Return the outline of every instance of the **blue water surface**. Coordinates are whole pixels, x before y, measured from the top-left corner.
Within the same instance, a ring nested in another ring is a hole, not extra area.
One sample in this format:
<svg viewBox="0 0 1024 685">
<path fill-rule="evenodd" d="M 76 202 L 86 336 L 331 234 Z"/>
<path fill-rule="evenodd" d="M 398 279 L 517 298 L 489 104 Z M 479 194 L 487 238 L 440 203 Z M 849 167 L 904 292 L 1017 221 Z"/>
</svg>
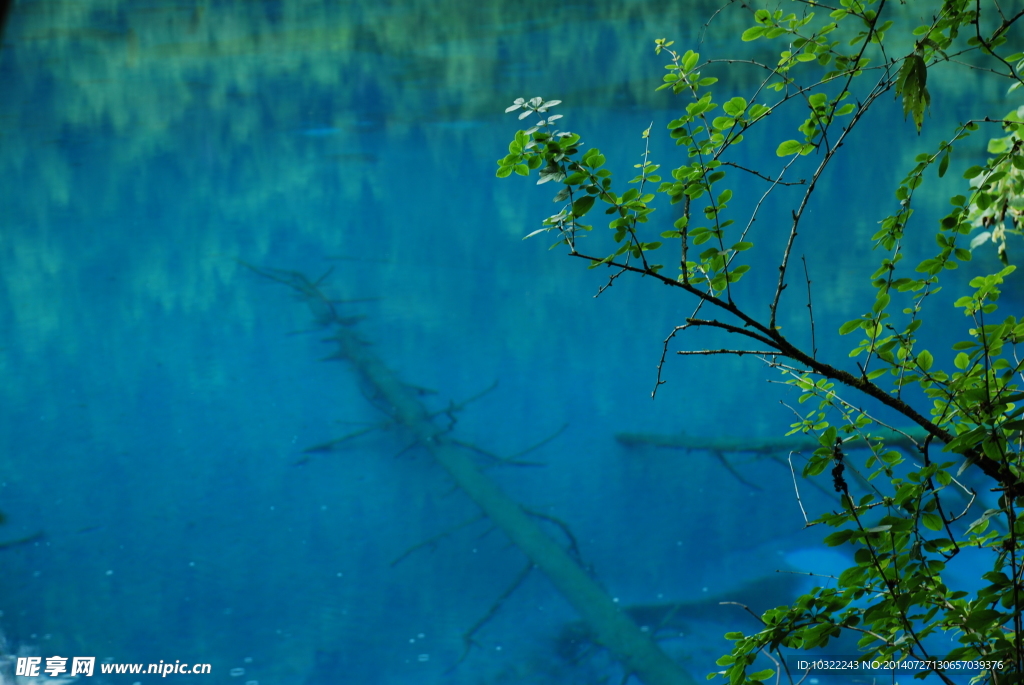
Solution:
<svg viewBox="0 0 1024 685">
<path fill-rule="evenodd" d="M 795 501 L 789 468 L 782 457 L 625 447 L 614 438 L 623 431 L 758 440 L 786 433 L 798 398 L 756 357 L 668 357 L 656 401 L 651 399 L 664 338 L 692 312 L 692 303 L 657 283 L 624 277 L 595 299 L 610 274 L 548 248 L 553 237 L 521 238 L 558 210 L 551 187 L 493 175 L 519 122 L 502 111 L 517 97 L 561 98 L 562 126 L 602 149 L 620 177 L 634 172 L 652 119 L 651 156 L 668 169 L 683 161 L 664 128 L 685 103 L 657 87 L 665 60 L 650 49 L 658 36 L 696 47 L 713 5 L 635 1 L 600 7 L 592 3 L 410 2 L 150 2 L 22 0 L 16 3 L 0 53 L 0 402 L 1 540 L 31 540 L 2 550 L 1 625 L 10 642 L 45 656 L 91 656 L 116 662 L 203 662 L 212 674 L 167 676 L 182 683 L 255 685 L 559 683 L 620 682 L 622 668 L 594 646 L 565 650 L 577 614 L 536 569 L 484 622 L 528 562 L 393 419 L 349 364 L 322 360 L 334 351 L 302 296 L 242 265 L 302 272 L 338 301 L 373 354 L 406 384 L 498 485 L 533 512 L 552 538 L 567 540 L 554 518 L 570 527 L 586 569 L 623 605 L 716 599 L 784 569 L 829 571 L 845 557 L 820 550 Z M 845 364 L 848 341 L 828 339 L 839 324 L 866 311 L 873 299 L 867 277 L 879 257 L 864 250 L 882 217 L 895 210 L 893 191 L 916 155 L 933 147 L 953 121 L 1008 110 L 1000 87 L 936 79 L 927 131 L 919 138 L 896 104 L 883 101 L 820 187 L 803 225 L 800 247 L 813 282 L 819 352 Z M 764 248 L 738 293 L 755 304 L 774 288 L 794 193 L 766 202 L 753 233 Z M 662 646 L 699 679 L 715 668 L 732 616 L 682 620 Z M 924 227 L 934 226 L 965 167 L 985 158 L 982 140 L 959 156 L 920 212 Z M 779 322 L 800 344 L 810 343 L 802 265 L 793 277 Z M 775 147 L 792 122 L 779 119 L 741 148 L 750 166 L 776 164 Z M 962 316 L 950 311 L 933 329 L 937 361 L 949 364 Z M 743 15 L 704 37 L 703 52 L 753 49 L 732 39 Z M 948 305 L 969 277 L 994 269 L 994 256 L 981 254 L 948 285 Z M 835 504 L 826 480 L 803 491 L 803 506 L 818 512 Z M 732 204 L 739 217 L 754 207 L 766 186 L 745 180 Z M 921 257 L 935 248 L 927 229 L 907 238 L 907 253 Z M 696 337 L 673 342 L 671 350 L 723 345 L 724 337 Z M 723 84 L 739 92 L 755 82 L 739 71 L 722 70 Z M 497 466 L 494 460 L 539 444 L 517 459 L 541 465 Z M 306 453 L 305 448 L 363 431 L 330 451 Z M 154 684 L 158 677 L 122 675 L 94 678 Z M 664 203 L 655 216 L 667 228 L 675 210 Z"/>
</svg>

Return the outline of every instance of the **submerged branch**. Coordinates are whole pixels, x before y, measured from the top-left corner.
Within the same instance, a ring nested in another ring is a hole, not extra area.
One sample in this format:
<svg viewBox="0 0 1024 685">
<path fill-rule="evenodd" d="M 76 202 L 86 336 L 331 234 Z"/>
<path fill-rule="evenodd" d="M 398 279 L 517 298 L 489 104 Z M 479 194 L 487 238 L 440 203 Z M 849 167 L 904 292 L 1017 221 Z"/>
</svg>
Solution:
<svg viewBox="0 0 1024 685">
<path fill-rule="evenodd" d="M 577 611 L 599 642 L 611 651 L 626 670 L 635 673 L 646 685 L 690 685 L 694 682 L 687 672 L 664 653 L 620 608 L 612 598 L 564 547 L 545 533 L 522 506 L 512 499 L 480 470 L 466 451 L 447 436 L 448 428 L 439 426 L 419 396 L 386 365 L 349 325 L 337 325 L 332 340 L 337 343 L 336 357 L 347 361 L 365 384 L 373 389 L 391 409 L 394 421 L 434 458 L 456 484 L 481 510 L 529 559 L 529 566 L 538 568 Z M 257 273 L 291 287 L 303 296 L 318 322 L 340 317 L 330 300 L 301 273 L 247 266 Z"/>
</svg>

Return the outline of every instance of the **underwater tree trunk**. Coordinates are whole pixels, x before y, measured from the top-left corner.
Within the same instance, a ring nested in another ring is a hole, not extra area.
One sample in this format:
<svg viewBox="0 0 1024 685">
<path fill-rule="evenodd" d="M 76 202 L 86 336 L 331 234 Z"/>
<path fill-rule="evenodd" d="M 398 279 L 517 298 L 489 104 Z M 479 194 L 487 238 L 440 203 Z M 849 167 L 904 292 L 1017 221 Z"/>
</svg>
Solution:
<svg viewBox="0 0 1024 685">
<path fill-rule="evenodd" d="M 337 357 L 346 359 L 380 394 L 393 407 L 395 420 L 409 430 L 474 502 L 550 580 L 556 588 L 578 612 L 593 632 L 597 642 L 609 649 L 627 669 L 649 685 L 687 685 L 694 683 L 687 673 L 661 650 L 650 636 L 642 632 L 638 627 L 586 573 L 561 546 L 544 533 L 522 508 L 477 468 L 464 450 L 450 443 L 411 389 L 396 377 L 349 328 L 340 326 L 336 337 L 339 347 Z"/>
<path fill-rule="evenodd" d="M 261 269 L 246 264 L 265 277 L 287 284 L 302 293 L 318 322 L 323 325 L 334 324 L 338 350 L 330 359 L 345 360 L 391 405 L 393 419 L 410 432 L 473 501 L 549 579 L 580 615 L 592 632 L 595 640 L 610 651 L 626 669 L 648 685 L 694 685 L 693 679 L 676 663 L 666 655 L 650 636 L 642 631 L 560 545 L 543 532 L 522 508 L 481 472 L 466 453 L 444 435 L 446 431 L 432 422 L 430 413 L 407 384 L 403 383 L 369 348 L 352 329 L 352 320 L 337 315 L 334 303 L 323 295 L 316 284 L 296 272 Z"/>
<path fill-rule="evenodd" d="M 718 438 L 699 436 L 692 436 L 682 433 L 674 434 L 624 433 L 615 434 L 616 441 L 626 446 L 650 445 L 655 447 L 710 451 L 723 453 L 748 452 L 767 454 L 775 454 L 793 451 L 814 451 L 822 446 L 815 435 L 798 434 L 784 437 L 740 438 Z M 871 432 L 873 436 L 884 438 L 886 446 L 916 450 L 929 434 L 917 425 L 896 431 L 875 428 Z M 847 437 L 844 441 L 844 447 L 851 449 L 868 448 L 860 436 L 855 435 Z"/>
</svg>

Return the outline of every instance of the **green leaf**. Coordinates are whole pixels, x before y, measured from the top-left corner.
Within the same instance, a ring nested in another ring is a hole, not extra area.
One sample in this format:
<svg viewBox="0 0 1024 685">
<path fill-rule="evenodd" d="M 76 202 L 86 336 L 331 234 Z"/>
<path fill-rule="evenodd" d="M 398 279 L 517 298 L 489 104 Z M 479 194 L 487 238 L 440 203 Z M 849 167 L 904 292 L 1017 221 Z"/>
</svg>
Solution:
<svg viewBox="0 0 1024 685">
<path fill-rule="evenodd" d="M 737 117 L 745 111 L 747 106 L 747 103 L 745 99 L 741 97 L 734 97 L 723 104 L 723 110 L 731 117 Z"/>
<path fill-rule="evenodd" d="M 730 116 L 718 116 L 712 122 L 712 126 L 720 131 L 731 127 L 735 122 L 734 118 Z"/>
<path fill-rule="evenodd" d="M 1008 149 L 1008 142 L 1006 138 L 996 138 L 990 140 L 987 147 L 987 151 L 991 154 L 1000 154 L 1004 152 Z"/>
<path fill-rule="evenodd" d="M 928 371 L 932 367 L 933 361 L 933 355 L 927 350 L 922 350 L 917 356 L 917 365 L 924 371 Z"/>
<path fill-rule="evenodd" d="M 872 308 L 874 313 L 878 314 L 884 310 L 888 305 L 890 301 L 890 295 L 886 292 L 879 292 L 876 298 L 876 301 Z"/>
<path fill-rule="evenodd" d="M 855 320 L 848 321 L 841 326 L 839 330 L 839 335 L 846 335 L 861 327 L 862 319 L 853 319 Z"/>
<path fill-rule="evenodd" d="M 976 165 L 970 167 L 964 172 L 963 177 L 965 179 L 973 179 L 985 170 L 981 167 Z"/>
<path fill-rule="evenodd" d="M 924 114 L 930 103 L 930 94 L 926 87 L 927 75 L 927 67 L 921 54 L 916 52 L 905 58 L 897 80 L 896 89 L 897 95 L 902 95 L 904 116 L 911 115 L 919 134 L 923 125 Z"/>
<path fill-rule="evenodd" d="M 838 546 L 844 543 L 851 538 L 853 534 L 852 531 L 843 529 L 835 532 L 827 536 L 823 541 L 827 546 Z"/>
<path fill-rule="evenodd" d="M 939 165 L 938 170 L 938 175 L 941 179 L 945 174 L 948 168 L 949 160 L 950 156 L 948 150 L 942 158 Z"/>
<path fill-rule="evenodd" d="M 749 42 L 760 38 L 766 31 L 767 27 L 763 26 L 755 26 L 745 30 L 741 36 L 741 40 L 745 42 Z"/>
<path fill-rule="evenodd" d="M 573 217 L 578 218 L 583 217 L 593 206 L 595 202 L 595 196 L 590 195 L 586 195 L 576 200 L 573 204 L 572 209 Z"/>
<path fill-rule="evenodd" d="M 939 531 L 943 529 L 944 525 L 942 519 L 939 515 L 932 513 L 924 513 L 921 517 L 925 527 L 933 531 Z"/>
<path fill-rule="evenodd" d="M 803 145 L 799 142 L 795 140 L 788 140 L 779 145 L 776 151 L 777 156 L 782 157 L 790 156 L 801 152 Z"/>
<path fill-rule="evenodd" d="M 750 106 L 748 114 L 752 121 L 757 119 L 766 115 L 771 111 L 768 107 L 761 104 L 754 104 Z"/>
<path fill-rule="evenodd" d="M 685 72 L 689 72 L 693 70 L 699 60 L 699 53 L 692 51 L 687 51 L 683 57 L 682 67 Z"/>
<path fill-rule="evenodd" d="M 991 609 L 980 609 L 972 612 L 965 622 L 966 627 L 976 630 L 985 630 L 987 626 L 996 625 L 1000 625 L 1004 619 L 1003 615 L 998 611 Z"/>
</svg>

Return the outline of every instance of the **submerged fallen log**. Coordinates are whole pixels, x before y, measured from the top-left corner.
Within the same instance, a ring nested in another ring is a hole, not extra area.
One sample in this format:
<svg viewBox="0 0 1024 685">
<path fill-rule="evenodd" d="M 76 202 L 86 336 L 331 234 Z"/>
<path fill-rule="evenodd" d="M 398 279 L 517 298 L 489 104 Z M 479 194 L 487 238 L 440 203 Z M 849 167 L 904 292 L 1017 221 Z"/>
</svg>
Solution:
<svg viewBox="0 0 1024 685">
<path fill-rule="evenodd" d="M 761 490 L 761 486 L 746 480 L 725 455 L 736 453 L 752 453 L 766 455 L 772 459 L 784 464 L 780 455 L 796 452 L 812 452 L 822 446 L 814 434 L 799 434 L 788 436 L 763 438 L 735 438 L 731 437 L 717 438 L 688 435 L 684 433 L 668 434 L 630 433 L 617 433 L 615 437 L 620 444 L 629 447 L 649 446 L 653 447 L 707 452 L 714 456 L 729 473 L 741 483 L 755 490 Z M 872 438 L 882 438 L 886 447 L 893 447 L 917 454 L 927 437 L 925 430 L 917 426 L 899 430 L 877 428 L 872 431 Z M 849 449 L 868 449 L 865 440 L 860 434 L 844 438 L 844 448 Z M 855 470 L 851 470 L 855 478 L 861 479 Z"/>
<path fill-rule="evenodd" d="M 658 637 L 672 638 L 691 631 L 694 625 L 704 626 L 708 623 L 728 624 L 731 629 L 757 629 L 764 626 L 756 617 L 773 607 L 790 604 L 807 584 L 807 575 L 779 571 L 772 574 L 749 581 L 733 589 L 714 596 L 677 602 L 624 606 L 623 611 L 646 632 Z M 565 660 L 576 663 L 593 646 L 593 638 L 585 624 L 575 621 L 565 625 L 556 640 L 556 652 Z"/>
<path fill-rule="evenodd" d="M 260 268 L 245 264 L 262 276 L 290 286 L 306 301 L 319 325 L 333 328 L 333 335 L 328 339 L 338 346 L 331 359 L 347 362 L 387 408 L 395 424 L 405 429 L 419 445 L 426 449 L 492 522 L 503 531 L 579 613 L 594 641 L 609 650 L 627 670 L 649 685 L 691 685 L 695 682 L 682 668 L 665 654 L 648 633 L 643 632 L 566 550 L 544 532 L 522 507 L 508 496 L 480 470 L 463 447 L 447 435 L 448 429 L 438 424 L 413 387 L 405 383 L 377 357 L 355 331 L 353 321 L 338 314 L 335 302 L 326 297 L 319 288 L 319 281 L 311 281 L 299 272 Z"/>
<path fill-rule="evenodd" d="M 688 435 L 684 433 L 672 434 L 630 433 L 617 433 L 615 437 L 620 444 L 628 446 L 650 445 L 655 447 L 728 453 L 743 452 L 765 454 L 782 454 L 793 451 L 813 451 L 822 446 L 815 435 L 799 434 L 781 437 L 757 438 L 717 438 Z M 928 435 L 923 429 L 917 426 L 900 430 L 872 429 L 872 437 L 882 438 L 887 446 L 916 451 Z M 844 445 L 847 449 L 865 449 L 867 445 L 861 437 L 856 435 L 845 438 Z"/>
</svg>

